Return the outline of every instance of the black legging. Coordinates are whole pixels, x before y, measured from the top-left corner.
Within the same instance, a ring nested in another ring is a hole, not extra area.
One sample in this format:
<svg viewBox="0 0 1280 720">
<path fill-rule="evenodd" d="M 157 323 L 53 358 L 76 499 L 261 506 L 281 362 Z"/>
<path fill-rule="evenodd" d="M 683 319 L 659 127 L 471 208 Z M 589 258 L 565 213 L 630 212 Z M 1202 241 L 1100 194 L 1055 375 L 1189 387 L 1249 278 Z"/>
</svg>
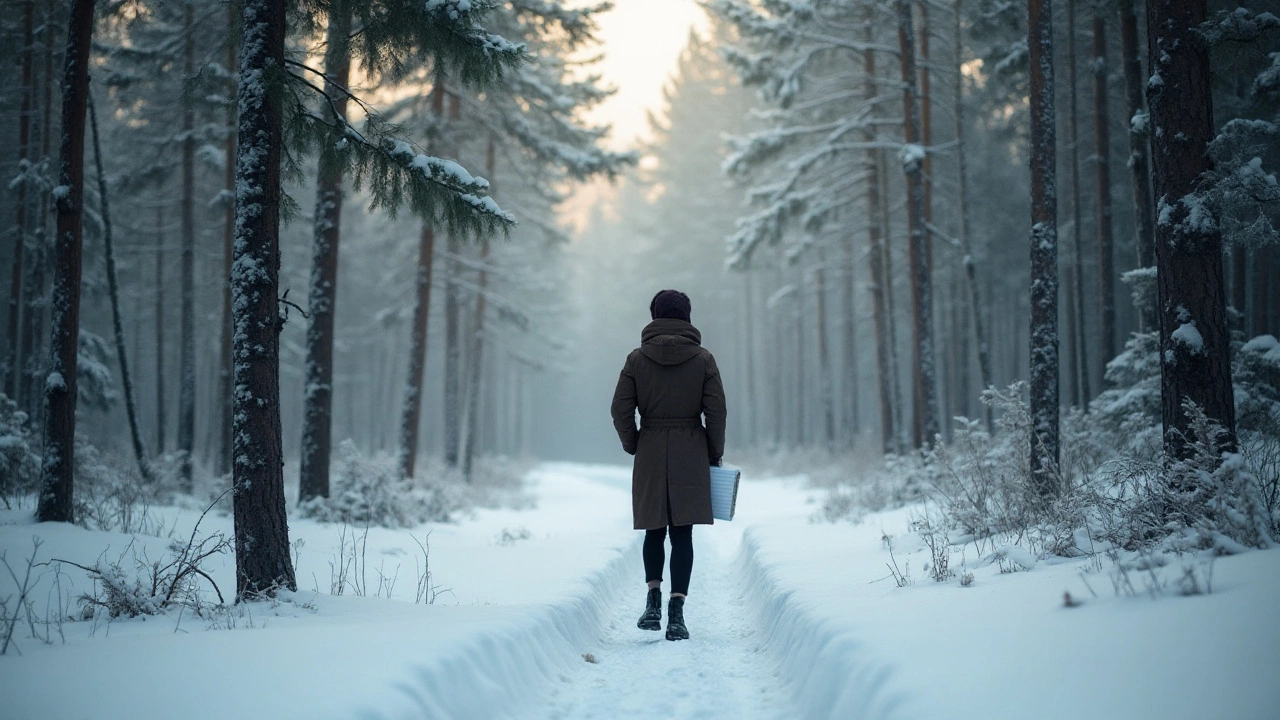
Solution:
<svg viewBox="0 0 1280 720">
<path fill-rule="evenodd" d="M 687 594 L 693 561 L 692 525 L 670 526 L 672 550 L 670 564 L 671 578 L 671 594 Z M 643 547 L 643 556 L 647 582 L 661 581 L 664 561 L 664 542 L 669 528 L 657 528 L 646 531 Z"/>
</svg>

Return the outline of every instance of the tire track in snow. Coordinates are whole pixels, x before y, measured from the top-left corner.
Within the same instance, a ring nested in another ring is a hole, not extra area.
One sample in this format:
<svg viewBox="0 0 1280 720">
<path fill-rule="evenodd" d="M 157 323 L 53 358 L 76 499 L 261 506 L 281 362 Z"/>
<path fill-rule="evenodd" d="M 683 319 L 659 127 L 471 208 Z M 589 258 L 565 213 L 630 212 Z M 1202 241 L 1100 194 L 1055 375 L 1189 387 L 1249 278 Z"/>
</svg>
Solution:
<svg viewBox="0 0 1280 720">
<path fill-rule="evenodd" d="M 540 705 L 530 708 L 526 717 L 565 720 L 651 718 L 707 719 L 712 718 L 791 718 L 790 694 L 777 677 L 777 670 L 764 649 L 764 630 L 754 626 L 746 601 L 741 597 L 738 578 L 729 561 L 741 538 L 741 531 L 731 527 L 695 528 L 695 566 L 685 616 L 692 639 L 676 642 L 666 641 L 664 632 L 641 631 L 635 626 L 644 604 L 644 587 L 638 577 L 633 592 L 614 610 L 602 634 L 588 651 L 597 663 L 583 662 L 572 673 L 562 675 Z M 664 582 L 664 627 L 668 584 Z"/>
</svg>

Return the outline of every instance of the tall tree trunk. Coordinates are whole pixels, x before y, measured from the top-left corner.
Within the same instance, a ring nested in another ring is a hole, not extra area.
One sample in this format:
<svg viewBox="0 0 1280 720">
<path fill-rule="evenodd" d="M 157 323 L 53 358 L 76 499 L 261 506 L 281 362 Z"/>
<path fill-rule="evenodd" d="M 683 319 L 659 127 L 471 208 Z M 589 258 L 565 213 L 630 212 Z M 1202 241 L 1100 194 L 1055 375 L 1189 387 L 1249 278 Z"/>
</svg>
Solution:
<svg viewBox="0 0 1280 720">
<path fill-rule="evenodd" d="M 1155 226 L 1160 344 L 1162 376 L 1162 415 L 1166 456 L 1183 459 L 1193 452 L 1183 402 L 1192 401 L 1229 433 L 1228 448 L 1234 450 L 1236 423 L 1229 354 L 1229 330 L 1227 326 L 1221 231 L 1212 207 L 1197 191 L 1199 179 L 1214 168 L 1206 150 L 1214 135 L 1209 52 L 1196 30 L 1206 19 L 1206 0 L 1147 0 L 1149 64 L 1152 75 L 1146 90 L 1151 114 L 1154 189 L 1160 221 Z"/>
<path fill-rule="evenodd" d="M 858 414 L 860 385 L 858 375 L 858 358 L 856 341 L 857 319 L 855 288 L 856 251 L 854 236 L 851 232 L 842 244 L 840 282 L 842 329 L 842 363 L 845 379 L 842 397 L 844 404 L 843 410 L 845 443 L 848 448 L 853 448 L 860 433 L 860 426 Z"/>
<path fill-rule="evenodd" d="M 961 17 L 962 0 L 957 0 L 955 10 L 955 43 L 957 50 L 957 71 L 955 77 L 955 131 L 957 146 L 957 203 L 960 220 L 959 224 L 960 242 L 967 283 L 968 297 L 979 364 L 980 377 L 983 391 L 994 386 L 994 382 L 988 340 L 984 320 L 980 289 L 976 276 L 976 268 L 971 239 L 967 197 L 967 168 L 963 88 L 964 75 L 959 69 L 963 59 L 963 41 Z M 983 404 L 983 418 L 988 432 L 993 431 L 993 410 L 989 405 Z"/>
<path fill-rule="evenodd" d="M 219 403 L 220 443 L 215 462 L 216 473 L 220 476 L 230 473 L 233 448 L 232 424 L 234 384 L 233 380 L 232 339 L 233 328 L 230 284 L 227 280 L 231 273 L 235 227 L 235 169 L 236 147 L 235 125 L 236 113 L 235 106 L 231 105 L 227 112 L 228 131 L 224 146 L 225 159 L 224 168 L 223 266 L 222 299 L 222 318 L 220 343 L 219 386 Z M 228 38 L 226 60 L 228 72 L 235 72 L 237 64 L 237 51 L 235 42 Z M 234 27 L 237 23 L 235 2 L 227 2 L 228 27 Z"/>
<path fill-rule="evenodd" d="M 273 594 L 279 588 L 297 589 L 290 555 L 284 493 L 279 394 L 279 336 L 281 321 L 278 307 L 280 176 L 283 119 L 281 83 L 284 72 L 286 0 L 242 0 L 242 54 L 238 88 L 237 225 L 234 262 L 231 276 L 235 329 L 233 349 L 235 371 L 233 489 L 238 600 Z"/>
<path fill-rule="evenodd" d="M 27 217 L 28 203 L 27 182 L 24 177 L 18 185 L 11 287 L 8 302 L 7 335 L 8 351 L 4 365 L 5 375 L 5 392 L 15 403 L 20 402 L 23 357 L 20 345 L 20 323 L 23 295 L 24 258 L 28 245 Z M 34 94 L 34 0 L 27 0 L 23 7 L 23 45 L 21 53 L 21 96 L 19 116 L 18 157 L 20 167 L 25 173 L 31 154 L 31 119 Z"/>
<path fill-rule="evenodd" d="M 399 469 L 402 477 L 411 478 L 415 472 L 421 414 L 421 403 L 427 339 L 434 246 L 434 231 L 429 221 L 424 221 L 420 232 L 420 250 L 415 282 L 416 296 L 411 337 L 408 378 L 402 400 L 401 426 L 399 454 Z"/>
<path fill-rule="evenodd" d="M 329 148 L 320 155 L 313 237 L 313 259 L 308 303 L 311 316 L 307 336 L 307 358 L 305 366 L 304 409 L 300 472 L 299 500 L 329 496 L 332 416 L 334 321 L 336 299 L 343 186 L 343 161 L 336 150 Z M 329 107 L 337 121 L 345 124 L 350 65 L 351 5 L 341 0 L 331 5 L 327 34 L 325 65 L 325 93 L 330 98 Z"/>
<path fill-rule="evenodd" d="M 1154 239 L 1154 215 L 1151 197 L 1147 132 L 1144 126 L 1134 121 L 1145 114 L 1144 91 L 1146 80 L 1142 70 L 1138 37 L 1138 25 L 1134 6 L 1135 0 L 1120 0 L 1123 65 L 1128 105 L 1128 136 L 1130 151 L 1128 163 L 1131 174 L 1137 242 L 1137 262 L 1139 268 L 1154 267 L 1155 260 Z M 1139 328 L 1145 332 L 1157 328 L 1157 318 L 1153 307 L 1140 307 Z"/>
<path fill-rule="evenodd" d="M 179 407 L 177 434 L 178 448 L 181 454 L 181 476 L 183 485 L 189 492 L 192 485 L 192 456 L 194 444 L 195 400 L 194 279 L 195 205 L 194 169 L 195 161 L 194 110 L 190 102 L 184 100 L 182 114 L 183 141 L 182 145 L 181 262 L 181 326 Z M 187 0 L 185 13 L 184 77 L 192 77 L 194 73 L 194 6 Z"/>
<path fill-rule="evenodd" d="M 1030 465 L 1033 483 L 1042 497 L 1056 496 L 1059 490 L 1056 480 L 1059 461 L 1059 393 L 1057 235 L 1056 220 L 1054 79 L 1052 53 L 1052 0 L 1029 0 L 1028 46 L 1031 72 L 1030 77 L 1031 182 L 1030 285 L 1031 318 L 1030 329 L 1030 409 L 1033 435 Z"/>
<path fill-rule="evenodd" d="M 818 265 L 814 273 L 816 308 L 818 366 L 819 374 L 818 378 L 822 417 L 822 440 L 824 447 L 830 449 L 834 447 L 835 439 L 835 420 L 834 393 L 828 335 L 827 298 L 825 263 L 825 253 L 819 252 Z"/>
<path fill-rule="evenodd" d="M 155 223 L 155 286 L 154 290 L 156 405 L 157 443 L 157 453 L 164 454 L 166 446 L 167 414 L 167 403 L 165 395 L 165 342 L 164 263 L 164 232 L 162 224 L 162 206 L 157 203 Z"/>
<path fill-rule="evenodd" d="M 149 483 L 154 480 L 147 462 L 146 450 L 142 439 L 137 416 L 132 378 L 129 366 L 121 315 L 108 196 L 108 190 L 103 167 L 95 107 L 91 95 L 88 99 L 88 110 L 91 128 L 103 229 L 103 240 L 109 296 L 112 312 L 114 337 L 121 374 L 126 411 L 133 448 L 141 477 Z"/>
<path fill-rule="evenodd" d="M 1097 376 L 1105 382 L 1105 365 L 1116 356 L 1115 302 L 1114 295 L 1114 258 L 1112 220 L 1108 92 L 1107 84 L 1106 31 L 1103 17 L 1095 12 L 1093 19 L 1093 56 L 1095 143 L 1095 172 L 1098 250 L 1099 256 L 1098 280 L 1099 284 L 1100 339 Z"/>
<path fill-rule="evenodd" d="M 489 237 L 484 235 L 481 242 L 479 278 L 472 352 L 468 359 L 469 377 L 467 382 L 466 435 L 462 458 L 462 471 L 465 478 L 471 480 L 478 428 L 479 402 L 484 361 L 485 339 L 485 320 L 487 309 L 488 264 L 490 251 Z M 493 195 L 493 185 L 496 172 L 496 145 L 492 136 L 487 140 L 486 153 L 486 178 L 490 183 L 490 195 Z"/>
<path fill-rule="evenodd" d="M 461 461 L 463 476 L 471 481 L 476 442 L 479 425 L 478 418 L 485 345 L 485 318 L 487 310 L 488 263 L 490 250 L 489 239 L 487 235 L 481 239 L 480 263 L 474 332 L 472 343 L 472 351 L 468 359 L 469 377 L 466 384 L 467 400 L 465 428 L 466 432 Z M 495 174 L 496 150 L 494 139 L 490 137 L 487 142 L 486 153 L 486 176 L 490 183 L 491 193 Z"/>
<path fill-rule="evenodd" d="M 94 0 L 74 0 L 69 25 L 64 68 L 62 124 L 58 187 L 54 191 L 57 212 L 55 266 L 51 323 L 50 367 L 44 387 L 45 412 L 42 486 L 37 513 L 39 521 L 73 522 L 73 489 L 74 449 L 77 391 L 80 285 L 81 279 L 85 119 L 88 90 L 88 66 L 94 22 Z"/>
<path fill-rule="evenodd" d="M 408 368 L 409 373 L 402 400 L 399 458 L 399 467 L 402 477 L 411 478 L 415 472 L 421 414 L 421 403 L 426 352 L 435 237 L 433 228 L 429 221 L 424 221 L 420 237 L 420 248 L 416 279 L 416 299 L 411 336 L 411 344 Z M 445 85 L 439 80 L 431 95 L 433 113 L 438 119 L 444 116 Z"/>
<path fill-rule="evenodd" d="M 901 395 L 899 348 L 897 342 L 897 323 L 895 303 L 892 240 L 893 236 L 891 218 L 888 201 L 889 173 L 888 151 L 881 150 L 878 157 L 878 202 L 877 215 L 881 224 L 884 250 L 881 255 L 883 262 L 883 271 L 880 278 L 886 307 L 887 329 L 886 333 L 889 357 L 889 376 L 892 399 L 891 407 L 894 419 L 895 436 L 893 442 L 897 453 L 903 452 L 905 426 L 904 413 L 906 408 Z"/>
<path fill-rule="evenodd" d="M 912 295 L 913 385 L 913 447 L 919 448 L 932 443 L 939 430 L 937 410 L 932 318 L 932 293 L 928 252 L 929 234 L 927 229 L 923 163 L 927 154 L 920 144 L 921 122 L 916 83 L 915 41 L 910 6 L 907 0 L 896 0 L 904 105 L 904 142 L 902 162 L 906 176 L 910 274 Z"/>
<path fill-rule="evenodd" d="M 461 251 L 460 239 L 456 233 L 449 233 L 447 243 L 445 301 L 445 366 L 444 389 L 444 453 L 446 464 L 451 467 L 458 467 L 459 460 L 462 413 L 461 402 L 461 366 L 462 362 L 460 289 L 457 276 L 461 273 L 462 267 L 457 261 Z M 451 99 L 449 120 L 458 120 L 460 115 L 459 100 L 455 97 Z M 442 94 L 444 86 L 441 82 Z"/>
<path fill-rule="evenodd" d="M 1072 200 L 1072 238 L 1074 258 L 1069 275 L 1074 286 L 1070 297 L 1071 311 L 1076 322 L 1070 327 L 1073 354 L 1071 358 L 1071 371 L 1077 389 L 1079 406 L 1086 409 L 1092 398 L 1092 389 L 1087 337 L 1087 325 L 1084 301 L 1084 261 L 1079 163 L 1079 125 L 1077 69 L 1078 65 L 1075 52 L 1076 26 L 1075 17 L 1075 0 L 1067 0 L 1067 28 L 1066 35 L 1068 66 L 1069 108 L 1068 127 L 1069 131 L 1070 189 Z"/>
<path fill-rule="evenodd" d="M 876 342 L 876 362 L 882 446 L 883 454 L 899 452 L 897 429 L 894 416 L 893 396 L 895 383 L 891 361 L 892 347 L 891 331 L 892 325 L 887 296 L 888 288 L 885 265 L 885 250 L 882 234 L 882 213 L 880 151 L 870 147 L 876 141 L 876 133 L 870 125 L 862 131 L 862 139 L 868 146 L 863 160 L 864 171 L 867 177 L 866 206 L 870 285 L 874 331 Z M 875 54 L 870 49 L 863 51 L 864 71 L 864 98 L 868 106 L 875 106 L 877 95 Z M 869 45 L 874 39 L 870 9 L 867 10 L 864 38 Z"/>
</svg>

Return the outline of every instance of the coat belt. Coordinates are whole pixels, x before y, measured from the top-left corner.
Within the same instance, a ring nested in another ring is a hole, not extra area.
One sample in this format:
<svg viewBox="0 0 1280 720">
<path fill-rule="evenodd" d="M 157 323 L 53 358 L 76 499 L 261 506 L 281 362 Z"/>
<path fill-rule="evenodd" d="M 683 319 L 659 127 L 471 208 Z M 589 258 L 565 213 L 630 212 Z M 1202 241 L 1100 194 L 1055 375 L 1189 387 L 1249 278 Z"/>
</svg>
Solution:
<svg viewBox="0 0 1280 720">
<path fill-rule="evenodd" d="M 701 417 L 679 418 L 659 418 L 641 417 L 641 429 L 650 429 L 654 430 L 671 429 L 702 429 Z"/>
</svg>

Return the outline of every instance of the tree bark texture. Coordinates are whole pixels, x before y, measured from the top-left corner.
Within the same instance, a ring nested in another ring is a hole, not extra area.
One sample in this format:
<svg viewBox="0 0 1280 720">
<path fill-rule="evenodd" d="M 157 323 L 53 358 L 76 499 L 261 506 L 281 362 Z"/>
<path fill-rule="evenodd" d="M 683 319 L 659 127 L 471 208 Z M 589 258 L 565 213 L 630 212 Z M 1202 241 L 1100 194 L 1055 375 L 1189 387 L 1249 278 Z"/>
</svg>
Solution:
<svg viewBox="0 0 1280 720">
<path fill-rule="evenodd" d="M 1058 301 L 1055 154 L 1054 77 L 1052 54 L 1052 0 L 1029 0 L 1028 40 L 1030 67 L 1030 123 L 1031 137 L 1030 173 L 1031 179 L 1030 285 L 1031 320 L 1030 327 L 1030 409 L 1032 428 L 1030 469 L 1032 480 L 1042 497 L 1056 496 L 1059 489 L 1056 482 L 1059 459 L 1059 404 Z"/>
<path fill-rule="evenodd" d="M 904 105 L 904 149 L 903 166 L 906 176 L 909 259 L 912 296 L 913 374 L 913 447 L 922 447 L 933 442 L 939 431 L 937 411 L 932 319 L 932 299 L 928 252 L 929 233 L 927 229 L 923 163 L 925 153 L 919 152 L 921 118 L 917 100 L 915 42 L 910 6 L 906 0 L 896 0 Z"/>
<path fill-rule="evenodd" d="M 1162 364 L 1162 412 L 1165 452 L 1169 458 L 1184 458 L 1191 452 L 1183 401 L 1192 401 L 1229 433 L 1228 448 L 1235 447 L 1235 410 L 1229 358 L 1229 332 L 1226 315 L 1222 233 L 1212 208 L 1196 190 L 1201 177 L 1213 167 L 1205 149 L 1214 136 L 1213 112 L 1208 49 L 1195 31 L 1206 19 L 1206 0 L 1148 0 L 1147 7 L 1149 65 L 1152 75 L 1146 89 L 1151 116 L 1153 174 L 1157 221 L 1155 227 L 1160 345 Z"/>
<path fill-rule="evenodd" d="M 177 433 L 178 449 L 181 454 L 181 477 L 184 488 L 190 492 L 192 484 L 192 456 L 194 445 L 195 407 L 194 250 L 195 240 L 195 195 L 194 174 L 195 166 L 194 109 L 189 101 L 184 100 L 182 111 L 182 192 L 181 215 L 181 316 L 179 408 Z M 192 2 L 188 0 L 185 9 L 184 77 L 192 77 L 194 73 L 194 8 Z"/>
<path fill-rule="evenodd" d="M 420 429 L 422 389 L 427 345 L 427 336 L 434 251 L 434 232 L 431 223 L 424 220 L 420 237 L 420 250 L 416 276 L 416 300 L 413 318 L 408 377 L 403 396 L 399 462 L 401 476 L 407 478 L 414 477 Z"/>
<path fill-rule="evenodd" d="M 311 318 L 307 334 L 299 496 L 300 500 L 329 496 L 332 416 L 334 323 L 336 300 L 344 172 L 341 158 L 330 148 L 321 153 L 314 220 L 312 267 L 308 303 Z M 344 90 L 349 82 L 350 60 L 351 8 L 348 2 L 336 2 L 331 7 L 327 31 L 324 92 L 328 97 L 328 108 L 345 124 L 348 98 Z"/>
<path fill-rule="evenodd" d="M 95 0 L 74 0 L 69 24 L 63 78 L 62 132 L 59 168 L 59 184 L 54 192 L 56 212 L 55 273 L 51 311 L 50 365 L 44 388 L 44 444 L 41 493 L 37 513 L 39 521 L 73 522 L 73 485 L 75 421 L 77 390 L 79 319 L 83 215 L 84 145 L 88 84 L 88 67 L 94 20 Z"/>
<path fill-rule="evenodd" d="M 1106 31 L 1103 17 L 1095 12 L 1093 19 L 1093 50 L 1095 165 L 1095 178 L 1098 252 L 1099 333 L 1100 339 L 1097 363 L 1097 375 L 1104 383 L 1106 364 L 1116 356 L 1114 246 L 1112 224 L 1109 117 L 1107 80 Z"/>
<path fill-rule="evenodd" d="M 20 317 L 22 312 L 24 263 L 28 240 L 27 221 L 28 200 L 27 183 L 25 179 L 18 184 L 15 227 L 16 235 L 14 243 L 10 292 L 8 300 L 7 335 L 7 356 L 4 364 L 5 376 L 5 392 L 13 402 L 20 402 L 23 357 L 20 345 Z M 25 172 L 25 162 L 30 160 L 31 124 L 34 90 L 34 0 L 27 0 L 23 7 L 23 45 L 21 53 L 21 94 L 18 139 L 18 159 Z"/>
<path fill-rule="evenodd" d="M 107 184 L 103 167 L 95 107 L 90 95 L 88 105 L 99 193 L 103 241 L 109 297 L 112 313 L 114 338 L 121 377 L 127 417 L 133 449 L 141 477 L 148 482 L 153 482 L 154 478 L 147 463 L 147 456 L 138 421 L 133 386 L 121 316 Z"/>
<path fill-rule="evenodd" d="M 297 589 L 290 556 L 283 481 L 279 395 L 279 335 L 281 323 L 278 307 L 280 172 L 282 144 L 282 92 L 287 1 L 283 0 L 244 0 L 242 4 L 242 35 L 238 98 L 239 104 L 236 207 L 237 227 L 231 278 L 235 328 L 233 350 L 235 367 L 233 489 L 238 600 L 273 594 L 279 588 Z"/>
<path fill-rule="evenodd" d="M 1148 142 L 1146 129 L 1136 124 L 1134 120 L 1145 114 L 1144 90 L 1146 78 L 1143 73 L 1140 55 L 1137 18 L 1134 8 L 1135 0 L 1120 0 L 1121 37 L 1128 115 L 1127 132 L 1130 150 L 1128 161 L 1131 177 L 1136 232 L 1137 262 L 1139 268 L 1153 267 L 1155 262 L 1154 237 L 1154 216 L 1150 185 Z M 1157 327 L 1157 319 L 1152 310 L 1140 309 L 1139 330 L 1150 331 Z"/>
<path fill-rule="evenodd" d="M 235 229 L 235 177 L 236 135 L 235 131 L 236 111 L 234 107 L 227 112 L 228 133 L 224 145 L 225 160 L 224 167 L 223 266 L 222 299 L 222 319 L 220 344 L 219 399 L 220 444 L 215 462 L 216 473 L 221 477 L 232 471 L 233 438 L 232 429 L 234 382 L 232 351 L 232 334 L 233 330 L 231 292 L 229 278 L 232 266 Z M 228 72 L 235 72 L 238 65 L 236 43 L 228 39 L 226 61 Z M 237 6 L 234 2 L 227 3 L 228 27 L 235 27 Z"/>
</svg>

